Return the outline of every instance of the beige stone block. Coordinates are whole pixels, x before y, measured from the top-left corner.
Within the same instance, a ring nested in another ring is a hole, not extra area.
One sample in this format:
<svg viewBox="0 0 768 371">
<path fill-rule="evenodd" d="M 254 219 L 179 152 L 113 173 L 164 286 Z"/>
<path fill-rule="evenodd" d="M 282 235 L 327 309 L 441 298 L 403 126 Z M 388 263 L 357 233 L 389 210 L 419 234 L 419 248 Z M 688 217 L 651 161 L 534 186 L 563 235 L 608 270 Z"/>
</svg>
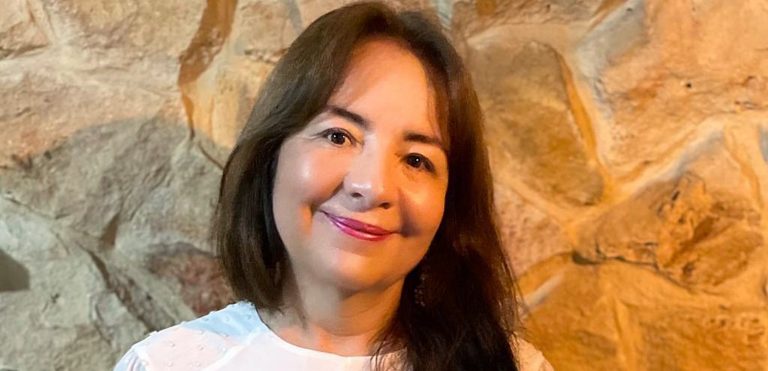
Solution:
<svg viewBox="0 0 768 371">
<path fill-rule="evenodd" d="M 572 263 L 569 254 L 563 254 L 541 262 L 521 276 L 520 285 L 522 292 L 530 300 L 531 296 L 539 296 L 531 309 L 531 313 L 525 320 L 521 335 L 540 349 L 556 370 L 621 370 L 628 369 L 622 357 L 621 345 L 628 338 L 621 330 L 620 323 L 614 320 L 615 301 L 613 292 L 606 290 L 601 265 L 576 265 Z M 543 294 L 537 291 L 547 291 Z"/>
<path fill-rule="evenodd" d="M 599 169 L 591 157 L 593 146 L 588 122 L 574 112 L 580 102 L 574 102 L 568 92 L 568 71 L 557 52 L 548 46 L 536 43 L 510 44 L 501 39 L 471 45 L 469 62 L 486 117 L 487 137 L 492 159 L 492 165 L 499 182 L 509 185 L 518 180 L 553 202 L 569 207 L 575 207 L 596 204 L 602 198 L 604 185 Z"/>
<path fill-rule="evenodd" d="M 181 59 L 178 82 L 188 122 L 205 151 L 217 162 L 223 166 L 228 149 L 232 147 L 247 119 L 259 89 L 278 58 L 295 36 L 290 19 L 290 7 L 284 2 L 268 2 L 248 1 L 236 5 L 234 1 L 224 3 L 219 7 L 208 7 L 203 14 L 204 21 Z"/>
<path fill-rule="evenodd" d="M 142 89 L 111 84 L 75 74 L 49 74 L 45 72 L 31 72 L 0 76 L 0 101 L 4 102 L 0 107 L 0 130 L 3 134 L 0 140 L 0 168 L 16 167 L 29 168 L 32 164 L 30 158 L 41 155 L 72 134 L 86 128 L 135 120 L 146 120 L 158 114 L 163 104 L 163 97 Z"/>
<path fill-rule="evenodd" d="M 741 308 L 725 309 L 718 307 L 695 309 L 688 307 L 655 307 L 635 311 L 635 320 L 642 331 L 638 334 L 643 344 L 638 350 L 638 363 L 635 369 L 650 370 L 764 370 L 768 365 L 768 311 L 764 308 Z"/>
<path fill-rule="evenodd" d="M 536 264 L 558 254 L 570 253 L 573 247 L 566 233 L 557 220 L 517 194 L 506 183 L 498 182 L 495 188 L 496 206 L 499 214 L 500 226 L 500 232 L 512 265 L 517 274 L 522 274 Z"/>
<path fill-rule="evenodd" d="M 0 202 L 0 210 L 3 216 L 0 220 L 0 239 L 3 251 L 25 267 L 29 276 L 29 286 L 23 290 L 8 292 L 0 292 L 0 319 L 3 346 L 0 350 L 0 365 L 12 369 L 103 369 L 111 366 L 115 360 L 115 355 L 106 333 L 101 331 L 109 326 L 97 313 L 97 302 L 101 296 L 109 293 L 105 281 L 91 258 L 86 252 L 69 243 L 63 231 L 57 230 L 51 219 L 29 213 L 28 209 L 3 198 Z M 141 335 L 144 329 L 125 310 L 119 303 L 115 303 L 112 314 L 123 317 L 121 323 L 123 331 L 133 338 Z"/>
<path fill-rule="evenodd" d="M 666 153 L 687 141 L 706 118 L 719 114 L 762 110 L 768 108 L 768 65 L 766 37 L 762 36 L 768 34 L 768 11 L 763 0 L 748 0 L 736 2 L 696 2 L 651 0 L 632 2 L 618 8 L 591 31 L 581 42 L 576 53 L 580 71 L 590 82 L 590 99 L 594 101 L 595 130 L 602 162 L 619 177 L 635 177 L 643 166 L 663 161 Z"/>
<path fill-rule="evenodd" d="M 159 53 L 175 59 L 183 52 L 200 24 L 202 12 L 206 4 L 201 1 L 176 0 L 159 2 L 142 0 L 138 1 L 75 0 L 42 0 L 52 19 L 59 39 L 75 46 L 121 49 L 128 56 L 134 53 Z M 210 6 L 219 6 L 215 2 Z"/>
<path fill-rule="evenodd" d="M 302 21 L 299 13 L 290 1 L 273 0 L 269 1 L 254 0 L 256 1 L 239 1 L 237 10 L 232 42 L 234 54 L 247 56 L 258 61 L 267 61 L 275 63 L 290 44 L 298 35 L 303 28 Z"/>
<path fill-rule="evenodd" d="M 559 24 L 588 21 L 597 14 L 617 6 L 613 3 L 623 2 L 625 0 L 574 0 L 552 1 L 502 0 L 476 0 L 470 1 L 464 0 L 462 1 L 455 1 L 452 7 L 452 28 L 466 34 L 472 34 L 501 25 L 524 24 Z"/>
<path fill-rule="evenodd" d="M 231 55 L 220 55 L 214 63 L 196 79 L 180 86 L 185 107 L 189 122 L 207 152 L 221 164 L 225 161 L 227 149 L 232 148 L 249 116 L 259 89 L 273 67 L 271 64 Z"/>
<path fill-rule="evenodd" d="M 594 222 L 587 222 L 582 230 L 582 242 L 578 248 L 579 254 L 592 260 L 619 259 L 652 266 L 680 285 L 699 287 L 716 286 L 736 276 L 750 264 L 753 252 L 765 246 L 765 234 L 761 209 L 756 203 L 750 181 L 743 174 L 741 164 L 726 149 L 723 136 L 717 132 L 711 138 L 690 149 L 673 170 L 666 177 L 650 184 L 600 217 Z"/>
<path fill-rule="evenodd" d="M 0 59 L 17 56 L 48 45 L 49 40 L 42 28 L 42 14 L 32 9 L 26 0 L 9 0 L 2 3 L 3 10 L 0 16 Z"/>
<path fill-rule="evenodd" d="M 124 73 L 124 78 L 132 81 L 133 85 L 145 85 L 153 90 L 175 93 L 174 86 L 178 77 L 179 61 L 204 22 L 201 18 L 207 2 L 201 0 L 193 1 L 184 0 L 158 1 L 142 0 L 134 1 L 86 0 L 41 0 L 51 25 L 58 65 L 77 70 L 105 72 L 113 76 Z M 210 2 L 210 7 L 217 7 L 225 2 Z"/>
<path fill-rule="evenodd" d="M 692 291 L 671 281 L 650 267 L 619 261 L 611 261 L 601 264 L 576 264 L 565 254 L 539 263 L 520 278 L 522 292 L 529 296 L 544 288 L 547 292 L 525 321 L 524 336 L 540 348 L 557 370 L 728 370 L 732 369 L 761 370 L 765 368 L 768 351 L 768 315 L 764 305 L 754 299 L 744 300 Z"/>
</svg>

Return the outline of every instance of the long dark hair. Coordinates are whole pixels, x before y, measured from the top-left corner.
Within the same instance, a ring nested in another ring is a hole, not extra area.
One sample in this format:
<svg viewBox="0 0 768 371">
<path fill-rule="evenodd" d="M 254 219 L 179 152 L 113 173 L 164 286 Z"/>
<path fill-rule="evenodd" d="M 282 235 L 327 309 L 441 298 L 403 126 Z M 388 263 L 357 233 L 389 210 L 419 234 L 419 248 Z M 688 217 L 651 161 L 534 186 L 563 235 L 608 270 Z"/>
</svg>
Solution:
<svg viewBox="0 0 768 371">
<path fill-rule="evenodd" d="M 509 343 L 514 344 L 514 327 L 517 323 L 517 298 L 512 274 L 498 234 L 489 161 L 483 138 L 482 116 L 470 76 L 457 53 L 440 29 L 423 14 L 416 12 L 397 12 L 380 3 L 358 3 L 335 10 L 317 19 L 295 40 L 275 68 L 263 87 L 251 114 L 224 168 L 212 234 L 226 274 L 236 296 L 266 310 L 279 310 L 283 304 L 283 286 L 286 279 L 287 255 L 275 225 L 272 207 L 272 192 L 279 149 L 286 138 L 300 131 L 312 118 L 323 110 L 335 89 L 340 85 L 353 50 L 362 42 L 373 37 L 385 37 L 399 42 L 422 61 L 437 92 L 439 116 L 449 144 L 448 156 L 449 178 L 443 219 L 425 257 L 406 277 L 398 309 L 390 324 L 380 333 L 373 351 L 377 360 L 388 350 L 404 349 L 402 360 L 406 367 L 415 370 L 517 370 L 517 362 Z"/>
</svg>

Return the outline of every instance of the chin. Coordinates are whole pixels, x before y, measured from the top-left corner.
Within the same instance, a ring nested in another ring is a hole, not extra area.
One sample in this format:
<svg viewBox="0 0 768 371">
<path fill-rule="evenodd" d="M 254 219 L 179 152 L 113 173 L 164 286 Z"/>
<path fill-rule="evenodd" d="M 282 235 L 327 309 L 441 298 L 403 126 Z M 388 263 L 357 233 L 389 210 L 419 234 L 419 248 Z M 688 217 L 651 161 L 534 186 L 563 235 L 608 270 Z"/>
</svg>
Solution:
<svg viewBox="0 0 768 371">
<path fill-rule="evenodd" d="M 377 267 L 370 264 L 357 264 L 362 262 L 349 261 L 345 263 L 332 265 L 328 272 L 329 277 L 342 291 L 355 292 L 376 289 L 381 290 L 390 286 L 402 278 L 381 273 Z M 353 258 L 349 260 L 358 260 Z"/>
<path fill-rule="evenodd" d="M 379 287 L 385 287 L 388 280 L 372 273 L 370 268 L 360 267 L 348 267 L 341 269 L 337 266 L 330 272 L 332 281 L 340 288 L 346 291 L 362 291 Z"/>
</svg>

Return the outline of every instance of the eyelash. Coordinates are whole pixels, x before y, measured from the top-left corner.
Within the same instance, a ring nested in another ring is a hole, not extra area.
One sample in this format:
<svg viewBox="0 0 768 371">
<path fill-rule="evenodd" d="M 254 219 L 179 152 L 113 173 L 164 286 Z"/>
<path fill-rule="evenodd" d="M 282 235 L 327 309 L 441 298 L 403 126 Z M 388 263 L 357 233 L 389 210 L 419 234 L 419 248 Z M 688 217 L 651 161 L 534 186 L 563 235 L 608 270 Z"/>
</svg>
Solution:
<svg viewBox="0 0 768 371">
<path fill-rule="evenodd" d="M 416 166 L 411 165 L 408 160 L 413 159 L 419 160 L 421 165 L 423 164 L 423 170 L 431 173 L 435 173 L 435 166 L 429 159 L 422 155 L 417 153 L 413 153 L 406 156 L 406 163 L 413 168 L 418 169 L 416 170 L 422 169 L 422 166 L 416 165 Z M 332 128 L 324 131 L 319 134 L 327 140 L 332 144 L 340 147 L 346 144 L 338 144 L 332 141 L 330 137 L 331 135 L 338 134 L 342 135 L 348 141 L 352 144 L 357 142 L 351 134 L 345 130 L 337 128 Z"/>
<path fill-rule="evenodd" d="M 330 136 L 336 134 L 340 134 L 344 137 L 353 145 L 356 141 L 350 133 L 345 130 L 336 128 L 331 128 L 333 129 L 328 129 L 319 134 L 326 139 L 334 145 L 338 146 L 342 146 L 345 144 L 338 144 L 334 142 L 330 139 Z"/>
</svg>

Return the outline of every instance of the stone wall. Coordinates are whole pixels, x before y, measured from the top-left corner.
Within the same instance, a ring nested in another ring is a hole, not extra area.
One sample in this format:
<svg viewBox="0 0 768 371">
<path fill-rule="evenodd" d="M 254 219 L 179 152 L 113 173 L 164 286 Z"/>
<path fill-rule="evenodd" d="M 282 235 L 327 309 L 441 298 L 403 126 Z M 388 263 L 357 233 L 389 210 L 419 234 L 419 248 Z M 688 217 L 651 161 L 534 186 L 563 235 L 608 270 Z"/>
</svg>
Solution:
<svg viewBox="0 0 768 371">
<path fill-rule="evenodd" d="M 768 4 L 763 0 L 433 0 L 390 1 L 398 7 L 423 9 L 440 17 L 471 68 L 486 115 L 503 232 L 527 303 L 524 335 L 560 370 L 768 370 L 768 254 L 766 250 L 768 179 Z M 0 17 L 0 334 L 0 370 L 107 369 L 132 344 L 147 333 L 220 307 L 230 299 L 205 238 L 222 166 L 261 83 L 287 46 L 312 20 L 345 1 L 277 0 L 122 0 L 4 0 Z"/>
</svg>

